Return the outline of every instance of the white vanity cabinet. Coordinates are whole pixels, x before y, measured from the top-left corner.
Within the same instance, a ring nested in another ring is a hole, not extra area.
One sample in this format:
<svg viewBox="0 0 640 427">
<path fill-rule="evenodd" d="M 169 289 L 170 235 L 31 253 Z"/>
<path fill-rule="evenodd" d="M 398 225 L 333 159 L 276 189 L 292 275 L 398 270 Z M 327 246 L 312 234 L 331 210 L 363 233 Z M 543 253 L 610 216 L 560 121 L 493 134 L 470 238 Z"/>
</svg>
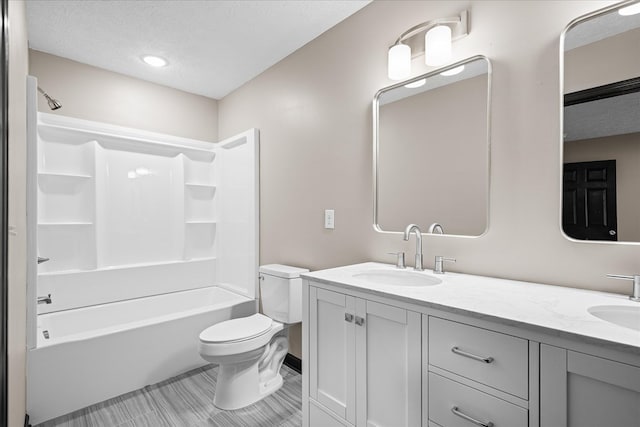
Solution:
<svg viewBox="0 0 640 427">
<path fill-rule="evenodd" d="M 401 427 L 405 426 L 440 427 L 640 427 L 640 336 L 635 331 L 602 322 L 588 313 L 587 308 L 595 306 L 637 307 L 618 295 L 476 276 L 447 273 L 441 285 L 423 288 L 383 284 L 361 278 L 363 271 L 398 272 L 394 267 L 376 263 L 365 263 L 305 274 L 303 284 L 303 427 Z"/>
<path fill-rule="evenodd" d="M 421 425 L 421 314 L 401 308 L 333 291 L 311 282 L 307 289 L 308 316 L 304 330 L 308 335 L 307 347 L 308 373 L 308 418 L 303 423 L 312 427 L 348 426 L 369 427 L 408 427 Z"/>
<path fill-rule="evenodd" d="M 558 347 L 542 344 L 540 355 L 540 427 L 640 427 L 640 367 Z"/>
</svg>

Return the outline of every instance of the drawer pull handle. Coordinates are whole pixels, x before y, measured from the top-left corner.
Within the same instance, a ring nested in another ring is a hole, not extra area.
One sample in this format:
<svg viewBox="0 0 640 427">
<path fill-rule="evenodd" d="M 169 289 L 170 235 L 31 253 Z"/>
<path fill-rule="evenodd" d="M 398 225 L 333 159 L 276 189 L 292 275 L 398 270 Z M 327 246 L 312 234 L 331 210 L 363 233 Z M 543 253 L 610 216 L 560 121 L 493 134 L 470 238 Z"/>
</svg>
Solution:
<svg viewBox="0 0 640 427">
<path fill-rule="evenodd" d="M 483 427 L 493 427 L 494 423 L 490 421 L 489 421 L 485 423 L 467 415 L 462 412 L 455 406 L 454 405 L 451 409 L 452 413 L 459 417 L 464 419 L 478 426 Z"/>
<path fill-rule="evenodd" d="M 488 364 L 493 362 L 495 358 L 491 357 L 484 357 L 472 354 L 459 349 L 458 347 L 453 347 L 451 350 L 453 353 L 479 361 L 483 362 Z"/>
</svg>

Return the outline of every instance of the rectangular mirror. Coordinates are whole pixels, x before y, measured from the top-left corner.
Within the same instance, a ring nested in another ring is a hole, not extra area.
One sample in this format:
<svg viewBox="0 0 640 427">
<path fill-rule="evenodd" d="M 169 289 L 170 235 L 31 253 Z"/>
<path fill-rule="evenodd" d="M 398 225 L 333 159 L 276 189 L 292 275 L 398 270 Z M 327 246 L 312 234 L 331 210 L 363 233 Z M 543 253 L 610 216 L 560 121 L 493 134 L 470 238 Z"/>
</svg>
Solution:
<svg viewBox="0 0 640 427">
<path fill-rule="evenodd" d="M 401 232 L 408 224 L 415 223 L 425 233 L 433 223 L 441 224 L 444 234 L 471 236 L 480 236 L 488 227 L 489 156 L 490 64 L 486 57 L 477 56 L 444 68 L 380 90 L 373 100 L 374 132 L 374 228 L 381 232 Z"/>
<path fill-rule="evenodd" d="M 563 232 L 570 238 L 582 240 L 640 242 L 640 198 L 637 191 L 640 186 L 640 56 L 637 51 L 640 44 L 640 3 L 625 2 L 614 7 L 610 7 L 578 19 L 568 26 L 561 39 L 561 50 L 564 62 L 563 83 L 562 206 L 561 218 Z"/>
</svg>

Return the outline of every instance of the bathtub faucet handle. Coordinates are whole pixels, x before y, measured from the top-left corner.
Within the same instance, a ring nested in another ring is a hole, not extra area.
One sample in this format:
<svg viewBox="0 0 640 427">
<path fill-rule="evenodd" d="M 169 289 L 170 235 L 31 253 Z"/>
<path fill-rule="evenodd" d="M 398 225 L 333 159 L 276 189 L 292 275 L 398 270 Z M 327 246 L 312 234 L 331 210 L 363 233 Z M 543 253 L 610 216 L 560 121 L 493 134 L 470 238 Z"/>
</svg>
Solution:
<svg viewBox="0 0 640 427">
<path fill-rule="evenodd" d="M 37 303 L 40 304 L 51 304 L 52 302 L 51 294 L 46 295 L 48 296 L 41 296 L 37 297 Z"/>
</svg>

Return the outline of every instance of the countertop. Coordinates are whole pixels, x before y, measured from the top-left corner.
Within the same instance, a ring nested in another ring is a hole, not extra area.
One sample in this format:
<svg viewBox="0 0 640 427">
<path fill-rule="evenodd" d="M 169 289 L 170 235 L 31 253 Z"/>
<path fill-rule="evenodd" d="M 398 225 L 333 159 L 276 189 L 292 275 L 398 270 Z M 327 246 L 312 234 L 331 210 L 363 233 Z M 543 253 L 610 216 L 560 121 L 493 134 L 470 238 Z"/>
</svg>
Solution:
<svg viewBox="0 0 640 427">
<path fill-rule="evenodd" d="M 436 277 L 442 280 L 442 284 L 427 286 L 403 286 L 376 284 L 366 279 L 354 277 L 354 274 L 381 269 L 396 270 L 394 265 L 370 262 L 301 274 L 303 278 L 323 283 L 339 285 L 344 288 L 362 291 L 381 296 L 424 306 L 487 319 L 511 326 L 516 326 L 557 336 L 575 339 L 634 353 L 640 355 L 640 332 L 604 321 L 590 314 L 587 309 L 593 306 L 624 306 L 638 308 L 640 304 L 630 300 L 624 295 L 489 277 L 447 272 L 443 275 L 435 275 L 429 270 L 417 273 Z M 410 267 L 404 271 L 413 272 Z"/>
</svg>

